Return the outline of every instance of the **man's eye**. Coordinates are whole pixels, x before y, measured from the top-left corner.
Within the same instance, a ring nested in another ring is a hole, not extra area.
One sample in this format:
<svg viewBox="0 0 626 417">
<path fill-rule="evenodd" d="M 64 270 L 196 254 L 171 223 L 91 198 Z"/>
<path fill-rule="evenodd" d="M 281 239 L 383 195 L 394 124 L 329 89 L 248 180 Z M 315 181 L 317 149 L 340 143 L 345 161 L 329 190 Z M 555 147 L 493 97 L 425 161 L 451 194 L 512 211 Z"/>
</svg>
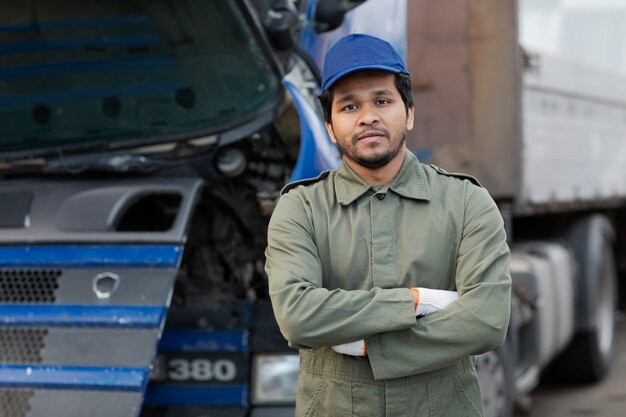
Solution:
<svg viewBox="0 0 626 417">
<path fill-rule="evenodd" d="M 389 104 L 391 101 L 388 99 L 381 98 L 376 101 L 376 104 L 379 105 Z"/>
<path fill-rule="evenodd" d="M 341 110 L 342 111 L 350 111 L 356 109 L 356 105 L 352 104 L 348 104 L 348 105 L 342 107 Z"/>
</svg>

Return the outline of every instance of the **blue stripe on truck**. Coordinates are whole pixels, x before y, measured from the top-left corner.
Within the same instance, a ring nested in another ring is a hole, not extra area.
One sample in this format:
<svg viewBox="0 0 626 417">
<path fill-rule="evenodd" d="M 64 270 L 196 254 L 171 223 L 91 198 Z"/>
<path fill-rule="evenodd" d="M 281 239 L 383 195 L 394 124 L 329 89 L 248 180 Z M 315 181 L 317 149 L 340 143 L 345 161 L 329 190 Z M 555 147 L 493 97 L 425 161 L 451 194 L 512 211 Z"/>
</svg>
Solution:
<svg viewBox="0 0 626 417">
<path fill-rule="evenodd" d="M 3 97 L 0 96 L 0 109 L 12 107 L 27 106 L 57 102 L 68 102 L 82 100 L 98 99 L 115 96 L 124 97 L 165 97 L 172 96 L 177 92 L 185 87 L 181 85 L 169 84 L 148 84 L 144 85 L 131 85 L 111 86 L 100 88 L 77 89 L 71 90 L 47 91 L 22 95 L 14 95 Z"/>
<path fill-rule="evenodd" d="M 158 351 L 170 352 L 243 352 L 248 350 L 248 331 L 213 331 L 209 332 L 197 331 L 179 331 L 165 330 L 158 346 Z"/>
<path fill-rule="evenodd" d="M 82 74 L 96 72 L 100 72 L 130 70 L 139 70 L 146 69 L 153 70 L 173 67 L 171 60 L 167 58 L 158 58 L 157 58 L 96 60 L 36 65 L 16 67 L 0 68 L 0 79 L 7 79 L 43 76 L 61 75 L 65 76 L 69 73 L 78 73 Z"/>
<path fill-rule="evenodd" d="M 159 37 L 155 34 L 146 33 L 126 36 L 113 36 L 91 37 L 62 39 L 7 42 L 0 44 L 0 54 L 15 53 L 25 53 L 60 50 L 78 48 L 90 48 L 99 47 L 103 48 L 116 47 L 140 47 L 159 44 Z"/>
<path fill-rule="evenodd" d="M 148 16 L 140 15 L 128 15 L 126 16 L 121 16 L 105 17 L 85 19 L 28 22 L 20 23 L 0 24 L 0 32 L 18 33 L 21 32 L 36 32 L 38 33 L 42 30 L 70 29 L 83 28 L 129 26 L 144 26 L 149 24 L 150 20 Z"/>
<path fill-rule="evenodd" d="M 86 389 L 132 391 L 142 391 L 147 381 L 148 370 L 143 368 L 120 368 L 61 366 L 33 365 L 0 365 L 0 387 L 47 389 Z"/>
<path fill-rule="evenodd" d="M 160 326 L 165 313 L 165 307 L 141 306 L 92 306 L 56 305 L 7 304 L 1 304 L 0 309 L 0 327 L 9 326 L 54 326 L 73 327 L 86 326 L 90 327 L 145 328 L 156 328 Z"/>
<path fill-rule="evenodd" d="M 179 245 L 115 245 L 107 246 L 100 245 L 96 246 L 8 246 L 0 247 L 0 267 L 81 266 L 93 267 L 100 266 L 168 267 L 178 267 L 182 255 L 183 247 Z"/>
<path fill-rule="evenodd" d="M 246 385 L 228 386 L 183 386 L 161 385 L 151 385 L 148 389 L 145 397 L 144 404 L 149 406 L 182 405 L 232 406 L 243 406 L 247 405 L 248 389 Z"/>
</svg>

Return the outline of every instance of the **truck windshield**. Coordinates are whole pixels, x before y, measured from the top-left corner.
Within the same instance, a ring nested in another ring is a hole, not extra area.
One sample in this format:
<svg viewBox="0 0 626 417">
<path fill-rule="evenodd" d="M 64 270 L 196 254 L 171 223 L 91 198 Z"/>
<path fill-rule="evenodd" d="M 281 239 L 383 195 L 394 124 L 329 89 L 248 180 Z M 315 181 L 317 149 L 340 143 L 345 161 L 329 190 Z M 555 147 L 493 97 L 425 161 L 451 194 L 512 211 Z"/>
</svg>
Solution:
<svg viewBox="0 0 626 417">
<path fill-rule="evenodd" d="M 143 139 L 147 142 L 215 133 L 249 120 L 273 107 L 279 99 L 279 80 L 263 53 L 236 2 L 219 0 L 40 0 L 26 1 L 0 0 L 0 147 L 0 152 L 43 151 L 61 147 L 121 144 L 130 140 Z"/>
</svg>

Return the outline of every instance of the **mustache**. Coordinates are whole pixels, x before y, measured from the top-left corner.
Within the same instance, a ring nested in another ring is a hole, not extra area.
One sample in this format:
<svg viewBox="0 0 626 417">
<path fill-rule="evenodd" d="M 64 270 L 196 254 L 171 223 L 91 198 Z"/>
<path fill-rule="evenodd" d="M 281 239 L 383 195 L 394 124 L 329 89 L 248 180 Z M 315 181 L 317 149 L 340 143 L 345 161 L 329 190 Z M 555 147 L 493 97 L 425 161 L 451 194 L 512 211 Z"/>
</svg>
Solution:
<svg viewBox="0 0 626 417">
<path fill-rule="evenodd" d="M 352 136 L 352 145 L 356 144 L 360 140 L 368 137 L 375 136 L 382 136 L 388 139 L 390 138 L 389 132 L 383 128 L 371 128 L 361 132 L 357 133 Z"/>
</svg>

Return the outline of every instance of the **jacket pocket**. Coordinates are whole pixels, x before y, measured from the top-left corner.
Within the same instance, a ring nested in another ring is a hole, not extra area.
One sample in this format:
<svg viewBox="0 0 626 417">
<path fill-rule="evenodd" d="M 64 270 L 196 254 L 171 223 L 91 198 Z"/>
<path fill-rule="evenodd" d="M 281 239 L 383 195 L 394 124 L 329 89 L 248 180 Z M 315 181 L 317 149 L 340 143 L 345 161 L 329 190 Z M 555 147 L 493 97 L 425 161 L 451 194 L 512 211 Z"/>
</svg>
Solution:
<svg viewBox="0 0 626 417">
<path fill-rule="evenodd" d="M 351 417 L 352 399 L 350 393 L 350 382 L 346 381 L 338 380 L 324 376 L 309 373 L 301 371 L 299 376 L 298 387 L 298 391 L 296 403 L 296 417 Z"/>
<path fill-rule="evenodd" d="M 431 417 L 484 417 L 482 402 L 482 397 L 475 372 L 470 368 L 466 368 L 434 377 L 427 382 L 428 386 L 428 397 L 430 413 Z"/>
<path fill-rule="evenodd" d="M 352 417 L 360 417 L 383 416 L 385 415 L 385 398 L 384 387 L 377 385 L 355 382 L 351 382 L 351 411 L 348 415 Z"/>
<path fill-rule="evenodd" d="M 322 389 L 324 381 L 322 375 L 311 374 L 301 371 L 299 372 L 297 394 L 295 416 L 298 417 L 310 417 L 316 415 L 311 413 L 317 408 L 317 404 L 319 400 L 319 396 Z"/>
</svg>

